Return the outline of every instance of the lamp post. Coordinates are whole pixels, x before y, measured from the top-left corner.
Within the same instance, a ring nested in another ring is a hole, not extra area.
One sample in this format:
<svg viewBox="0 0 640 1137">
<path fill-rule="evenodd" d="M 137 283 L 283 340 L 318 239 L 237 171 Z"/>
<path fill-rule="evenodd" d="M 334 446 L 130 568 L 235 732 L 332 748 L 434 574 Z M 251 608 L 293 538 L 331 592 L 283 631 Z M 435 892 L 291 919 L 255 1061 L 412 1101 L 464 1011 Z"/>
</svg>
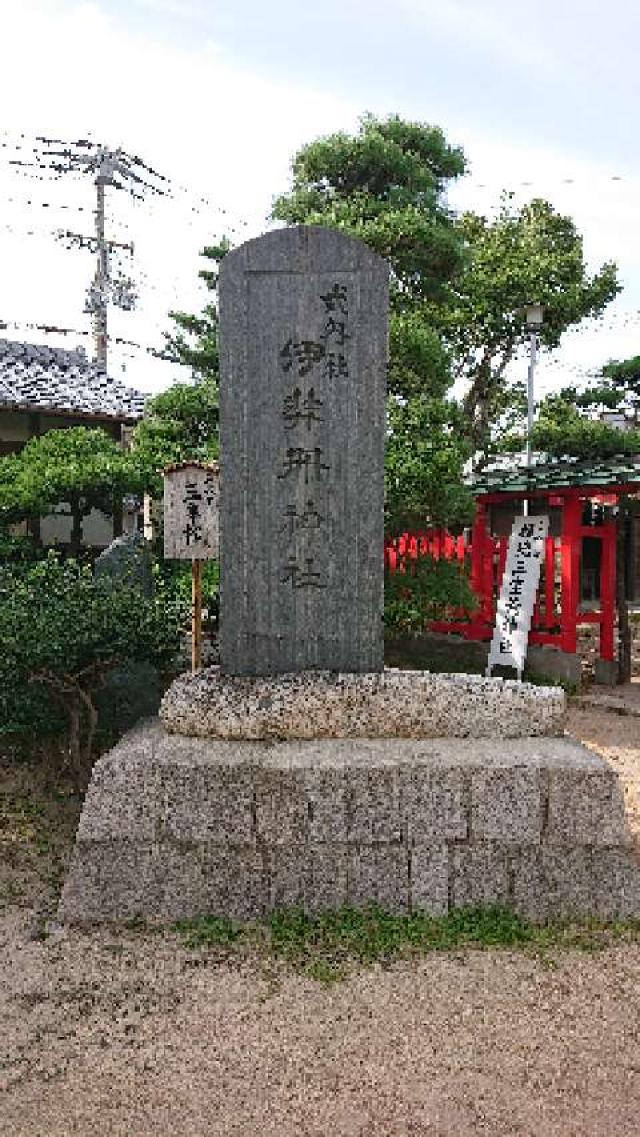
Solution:
<svg viewBox="0 0 640 1137">
<path fill-rule="evenodd" d="M 526 328 L 529 333 L 530 352 L 527 385 L 527 418 L 526 457 L 527 479 L 529 478 L 532 462 L 532 439 L 534 408 L 534 376 L 538 343 L 538 333 L 543 321 L 543 310 L 540 304 L 530 304 L 525 308 Z M 523 512 L 526 517 L 529 512 L 529 501 L 526 497 L 523 504 Z"/>
</svg>

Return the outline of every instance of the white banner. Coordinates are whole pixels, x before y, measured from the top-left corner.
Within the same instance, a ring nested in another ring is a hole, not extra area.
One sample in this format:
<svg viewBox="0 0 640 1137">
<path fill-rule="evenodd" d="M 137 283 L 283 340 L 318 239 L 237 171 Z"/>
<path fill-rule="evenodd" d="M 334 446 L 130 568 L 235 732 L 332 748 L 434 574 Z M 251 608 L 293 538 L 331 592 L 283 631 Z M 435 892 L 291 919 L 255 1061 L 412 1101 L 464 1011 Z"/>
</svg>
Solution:
<svg viewBox="0 0 640 1137">
<path fill-rule="evenodd" d="M 540 575 L 540 567 L 549 526 L 549 515 L 532 515 L 516 518 L 509 541 L 506 563 L 497 608 L 496 623 L 490 648 L 488 663 L 488 675 L 493 665 L 501 665 L 515 668 L 521 678 L 527 652 L 528 639 Z"/>
</svg>

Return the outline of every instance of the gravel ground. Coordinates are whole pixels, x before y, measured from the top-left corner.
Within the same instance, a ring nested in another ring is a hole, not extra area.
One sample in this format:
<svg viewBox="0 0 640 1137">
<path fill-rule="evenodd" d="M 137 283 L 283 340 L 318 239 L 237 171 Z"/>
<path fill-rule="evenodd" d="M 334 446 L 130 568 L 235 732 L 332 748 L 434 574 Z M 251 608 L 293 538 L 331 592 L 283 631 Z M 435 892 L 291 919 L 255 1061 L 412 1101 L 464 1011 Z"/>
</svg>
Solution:
<svg viewBox="0 0 640 1137">
<path fill-rule="evenodd" d="M 4 855 L 0 881 L 0 1024 L 0 1134 L 4 1137 L 98 1137 L 207 1137 L 211 1134 L 238 1137 L 428 1137 L 637 1137 L 640 1133 L 640 943 L 617 941 L 594 954 L 558 948 L 545 960 L 524 951 L 468 950 L 357 970 L 341 983 L 324 986 L 260 955 L 242 954 L 232 960 L 212 950 L 188 949 L 175 934 L 120 930 L 42 935 L 44 920 L 52 911 L 77 816 L 77 802 L 59 790 L 56 798 L 25 770 L 1 771 L 0 828 Z M 640 780 L 640 729 L 638 721 L 599 709 L 573 707 L 569 730 L 605 755 L 630 783 Z"/>
</svg>

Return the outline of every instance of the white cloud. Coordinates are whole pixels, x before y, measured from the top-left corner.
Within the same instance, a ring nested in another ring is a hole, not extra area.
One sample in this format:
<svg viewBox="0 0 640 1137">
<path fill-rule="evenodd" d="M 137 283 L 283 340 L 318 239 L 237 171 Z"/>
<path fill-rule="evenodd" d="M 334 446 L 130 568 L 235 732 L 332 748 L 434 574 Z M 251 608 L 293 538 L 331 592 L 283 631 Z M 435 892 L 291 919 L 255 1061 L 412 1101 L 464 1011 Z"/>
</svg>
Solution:
<svg viewBox="0 0 640 1137">
<path fill-rule="evenodd" d="M 14 131 L 68 139 L 90 136 L 139 155 L 155 168 L 220 208 L 190 216 L 186 197 L 181 209 L 154 201 L 133 211 L 122 194 L 112 201 L 116 230 L 124 218 L 135 228 L 136 245 L 158 292 L 148 290 L 137 316 L 113 315 L 114 334 L 143 342 L 159 343 L 158 325 L 166 327 L 169 306 L 197 307 L 203 298 L 196 285 L 197 253 L 201 245 L 237 221 L 247 222 L 239 237 L 261 231 L 275 193 L 287 188 L 289 159 L 302 143 L 320 132 L 356 123 L 357 109 L 327 92 L 291 85 L 284 79 L 269 81 L 226 63 L 216 44 L 208 40 L 191 47 L 166 43 L 148 33 L 130 33 L 99 4 L 26 0 L 8 14 L 3 31 L 5 63 L 0 74 L 0 103 L 11 110 L 4 122 Z M 18 245 L 0 232 L 0 249 L 5 269 L 0 280 L 0 318 L 38 319 L 81 326 L 82 289 L 92 268 L 86 257 L 34 240 Z M 93 190 L 88 181 L 79 188 L 70 181 L 46 186 L 46 195 L 91 203 Z M 9 178 L 0 168 L 0 193 L 26 197 L 42 191 L 43 185 Z M 143 362 L 147 384 L 159 366 Z M 21 224 L 33 224 L 33 208 L 22 213 Z M 29 67 L 25 68 L 25 44 L 29 44 Z"/>
<path fill-rule="evenodd" d="M 207 38 L 170 42 L 154 32 L 152 14 L 177 9 L 190 18 L 202 9 L 197 0 L 185 7 L 174 0 L 137 0 L 138 8 L 152 11 L 145 30 L 134 31 L 96 0 L 23 0 L 3 13 L 3 66 L 0 72 L 0 100 L 6 129 L 63 138 L 92 137 L 140 155 L 149 164 L 214 204 L 197 214 L 190 213 L 187 196 L 178 194 L 180 205 L 150 200 L 134 208 L 124 195 L 110 195 L 111 235 L 136 239 L 136 264 L 148 271 L 140 308 L 135 315 L 112 314 L 113 333 L 138 342 L 158 344 L 169 306 L 197 309 L 203 299 L 196 282 L 197 252 L 204 242 L 240 220 L 238 240 L 261 230 L 273 196 L 287 187 L 290 158 L 302 143 L 336 129 L 354 130 L 362 106 L 327 89 L 290 81 L 283 74 L 268 78 L 231 62 L 217 43 Z M 479 132 L 463 120 L 447 116 L 443 105 L 435 108 L 450 137 L 462 143 L 472 162 L 472 176 L 450 193 L 453 206 L 491 209 L 503 188 L 515 188 L 521 200 L 536 195 L 548 197 L 558 209 L 571 214 L 585 237 L 585 251 L 592 267 L 614 257 L 630 290 L 615 306 L 622 314 L 640 305 L 640 232 L 634 224 L 640 177 L 613 183 L 609 166 L 542 147 L 501 139 L 497 131 Z M 81 328 L 89 327 L 82 313 L 83 293 L 93 266 L 85 253 L 64 252 L 49 236 L 19 238 L 0 227 L 0 319 L 44 320 Z M 530 24 L 535 5 L 471 4 L 469 0 L 380 0 L 369 15 L 405 20 L 409 35 L 417 22 L 436 28 L 443 42 L 458 42 L 460 52 L 487 48 L 512 61 L 542 51 L 547 67 L 556 65 L 544 42 L 544 27 Z M 93 207 L 90 181 L 32 182 L 8 174 L 0 149 L 0 221 L 24 228 L 52 226 L 44 207 L 19 208 L 6 197 L 49 199 Z M 633 353 L 634 325 L 623 329 L 621 318 L 616 331 L 579 333 L 558 358 L 573 366 Z M 167 371 L 141 356 L 128 370 L 129 381 L 152 387 L 167 381 Z M 91 212 L 55 216 L 76 229 L 92 225 Z M 405 99 L 402 113 L 422 119 L 420 91 L 412 104 Z M 558 382 L 557 370 L 547 369 L 548 382 Z M 367 102 L 379 105 L 382 93 Z"/>
<path fill-rule="evenodd" d="M 637 202 L 640 195 L 640 176 L 618 171 L 607 164 L 559 151 L 503 142 L 490 135 L 466 134 L 461 123 L 458 136 L 472 160 L 471 173 L 450 192 L 450 204 L 457 209 L 467 208 L 490 215 L 498 205 L 501 190 L 513 190 L 515 204 L 520 205 L 534 197 L 548 199 L 557 210 L 571 216 L 583 237 L 585 257 L 589 270 L 594 273 L 605 261 L 616 260 L 623 291 L 598 321 L 589 320 L 565 334 L 560 349 L 551 354 L 541 353 L 535 385 L 541 393 L 586 376 L 612 358 L 624 358 L 638 353 L 640 330 L 640 233 L 637 226 Z"/>
</svg>

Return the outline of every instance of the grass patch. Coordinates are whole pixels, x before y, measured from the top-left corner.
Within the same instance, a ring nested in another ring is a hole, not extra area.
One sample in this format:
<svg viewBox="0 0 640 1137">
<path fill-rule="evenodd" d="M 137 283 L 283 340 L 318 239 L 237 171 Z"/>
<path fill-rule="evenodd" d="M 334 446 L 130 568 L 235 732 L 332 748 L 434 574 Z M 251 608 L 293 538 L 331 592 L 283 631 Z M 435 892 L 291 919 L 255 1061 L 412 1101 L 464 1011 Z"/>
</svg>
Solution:
<svg viewBox="0 0 640 1137">
<path fill-rule="evenodd" d="M 25 794 L 0 792 L 0 841 L 4 844 L 17 844 L 24 845 L 42 839 L 43 807 L 38 803 Z"/>
<path fill-rule="evenodd" d="M 566 696 L 575 696 L 580 694 L 581 690 L 581 684 L 560 678 L 529 673 L 526 668 L 523 677 L 524 681 L 536 686 L 551 687 L 558 687 L 564 690 Z"/>
<path fill-rule="evenodd" d="M 178 921 L 173 929 L 183 934 L 185 945 L 190 948 L 207 947 L 223 948 L 231 946 L 246 935 L 245 926 L 237 924 L 226 918 L 222 917 L 208 916 L 195 921 Z"/>
<path fill-rule="evenodd" d="M 441 918 L 432 918 L 419 914 L 408 916 L 392 916 L 375 905 L 361 910 L 346 909 L 312 918 L 301 912 L 274 913 L 269 920 L 271 950 L 276 955 L 297 964 L 306 964 L 318 959 L 338 963 L 350 960 L 365 964 L 390 962 L 395 959 L 437 950 L 449 950 L 465 946 L 511 946 L 531 941 L 533 928 L 513 913 L 503 909 L 461 909 Z"/>
<path fill-rule="evenodd" d="M 435 951 L 452 951 L 464 949 L 523 949 L 549 967 L 556 962 L 550 953 L 565 950 L 599 951 L 611 945 L 616 939 L 640 939 L 640 920 L 607 924 L 596 921 L 535 925 L 506 908 L 459 909 L 437 919 L 423 915 L 394 916 L 374 905 L 361 910 L 345 909 L 313 917 L 298 909 L 275 912 L 263 921 L 244 924 L 213 916 L 193 921 L 181 921 L 173 926 L 189 949 L 210 949 L 228 955 L 249 950 L 286 963 L 299 972 L 323 983 L 337 982 L 347 977 L 355 966 L 387 966 L 394 961 L 421 957 Z"/>
</svg>

